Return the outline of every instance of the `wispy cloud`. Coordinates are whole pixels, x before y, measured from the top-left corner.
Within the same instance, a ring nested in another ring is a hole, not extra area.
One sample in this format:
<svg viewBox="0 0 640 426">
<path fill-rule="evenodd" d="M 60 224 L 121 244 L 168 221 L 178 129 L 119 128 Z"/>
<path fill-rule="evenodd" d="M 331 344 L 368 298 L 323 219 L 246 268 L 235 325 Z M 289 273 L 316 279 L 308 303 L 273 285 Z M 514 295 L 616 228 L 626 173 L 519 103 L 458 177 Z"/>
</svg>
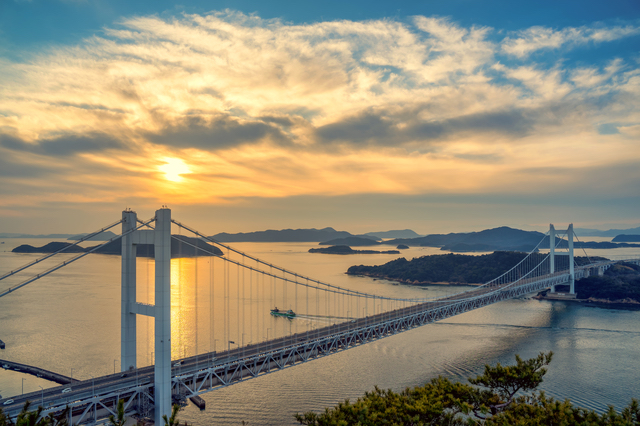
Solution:
<svg viewBox="0 0 640 426">
<path fill-rule="evenodd" d="M 556 30 L 547 27 L 537 26 L 520 31 L 511 36 L 505 38 L 502 42 L 502 50 L 508 54 L 522 58 L 536 51 L 544 49 L 559 49 L 565 47 L 573 47 L 592 43 L 596 44 L 620 39 L 640 34 L 640 27 L 632 25 L 625 26 L 603 27 L 572 27 Z"/>
</svg>

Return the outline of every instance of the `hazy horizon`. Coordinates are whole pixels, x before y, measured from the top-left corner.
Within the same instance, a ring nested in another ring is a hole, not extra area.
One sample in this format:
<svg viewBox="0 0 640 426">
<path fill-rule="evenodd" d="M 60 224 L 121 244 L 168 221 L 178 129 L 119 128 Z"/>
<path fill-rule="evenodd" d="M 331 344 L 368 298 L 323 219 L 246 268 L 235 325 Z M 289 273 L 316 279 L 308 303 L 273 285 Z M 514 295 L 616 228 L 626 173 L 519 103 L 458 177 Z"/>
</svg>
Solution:
<svg viewBox="0 0 640 426">
<path fill-rule="evenodd" d="M 380 229 L 361 232 L 355 232 L 349 229 L 338 228 L 331 226 L 318 227 L 310 226 L 311 227 L 297 228 L 286 227 L 284 228 L 271 228 L 229 232 L 223 230 L 215 233 L 227 233 L 231 235 L 245 233 L 252 233 L 268 231 L 295 230 L 318 229 L 332 228 L 338 232 L 345 231 L 355 235 L 382 233 L 395 231 L 399 232 L 407 230 L 414 231 L 420 236 L 425 236 L 431 234 L 440 234 L 478 232 L 488 229 L 494 228 L 472 229 L 463 231 L 459 230 L 451 230 L 439 232 L 435 232 L 421 233 L 409 228 L 405 229 L 387 229 L 389 230 Z M 71 232 L 31 233 L 9 232 L 0 231 L 0 237 L 5 238 L 22 238 L 10 235 L 27 235 L 31 237 L 43 236 L 41 238 L 55 238 L 48 236 L 53 235 L 72 236 L 86 234 L 97 230 L 83 230 L 85 231 Z M 573 227 L 580 235 L 580 231 L 588 229 L 598 231 L 615 231 L 613 230 L 623 231 L 638 228 L 636 227 L 599 229 L 593 228 Z M 548 225 L 546 228 L 540 227 L 536 228 L 532 227 L 526 228 L 521 228 L 514 226 L 509 226 L 510 228 L 519 229 L 527 231 L 536 231 L 544 233 L 548 230 Z M 553 224 L 558 231 L 564 230 L 569 225 L 565 224 Z M 117 235 L 120 231 L 120 227 L 117 226 L 109 230 Z M 582 232 L 581 236 L 591 237 L 592 235 Z M 206 233 L 212 236 L 216 234 Z"/>
</svg>

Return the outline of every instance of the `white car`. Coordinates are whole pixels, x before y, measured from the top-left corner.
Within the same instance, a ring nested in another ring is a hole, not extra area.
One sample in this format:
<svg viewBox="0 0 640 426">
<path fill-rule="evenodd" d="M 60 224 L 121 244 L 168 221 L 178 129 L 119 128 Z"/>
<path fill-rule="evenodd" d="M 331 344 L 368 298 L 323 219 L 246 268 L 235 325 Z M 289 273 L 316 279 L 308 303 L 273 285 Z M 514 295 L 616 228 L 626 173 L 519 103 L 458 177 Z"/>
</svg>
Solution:
<svg viewBox="0 0 640 426">
<path fill-rule="evenodd" d="M 66 388 L 62 390 L 63 395 L 64 393 L 68 393 L 72 391 L 72 389 L 70 388 Z"/>
<path fill-rule="evenodd" d="M 4 405 L 8 405 L 14 403 L 14 400 L 13 399 L 9 399 L 2 404 Z"/>
</svg>

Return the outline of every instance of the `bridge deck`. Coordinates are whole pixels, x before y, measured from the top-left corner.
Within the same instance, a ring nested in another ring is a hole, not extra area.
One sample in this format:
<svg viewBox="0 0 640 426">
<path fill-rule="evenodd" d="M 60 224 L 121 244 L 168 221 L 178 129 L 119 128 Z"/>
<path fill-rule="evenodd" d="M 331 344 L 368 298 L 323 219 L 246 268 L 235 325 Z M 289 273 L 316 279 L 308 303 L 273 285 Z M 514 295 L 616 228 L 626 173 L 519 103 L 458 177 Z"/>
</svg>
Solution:
<svg viewBox="0 0 640 426">
<path fill-rule="evenodd" d="M 12 369 L 20 372 L 25 373 L 64 385 L 65 384 L 69 384 L 73 382 L 79 382 L 79 380 L 70 378 L 70 377 L 57 373 L 37 367 L 10 361 L 0 359 L 0 366 L 5 369 Z"/>
</svg>

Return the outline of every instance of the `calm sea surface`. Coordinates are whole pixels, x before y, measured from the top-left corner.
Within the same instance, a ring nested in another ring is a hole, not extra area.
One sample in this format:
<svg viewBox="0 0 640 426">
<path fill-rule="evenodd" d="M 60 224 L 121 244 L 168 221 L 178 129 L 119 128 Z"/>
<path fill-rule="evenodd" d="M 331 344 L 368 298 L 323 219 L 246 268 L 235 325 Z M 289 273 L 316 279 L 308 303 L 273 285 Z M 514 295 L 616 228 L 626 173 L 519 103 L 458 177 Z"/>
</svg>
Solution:
<svg viewBox="0 0 640 426">
<path fill-rule="evenodd" d="M 463 381 L 481 372 L 485 363 L 513 363 L 515 353 L 529 358 L 542 351 L 553 351 L 555 355 L 541 388 L 554 398 L 567 398 L 584 407 L 603 410 L 610 404 L 619 408 L 640 395 L 640 311 L 602 308 L 573 303 L 542 301 L 526 298 L 503 302 L 321 359 L 205 394 L 207 409 L 202 412 L 190 405 L 180 413 L 180 418 L 197 425 L 294 424 L 293 413 L 311 410 L 319 411 L 347 398 L 354 399 L 376 386 L 397 390 L 422 384 L 439 375 Z M 75 377 L 85 379 L 113 372 L 120 355 L 120 258 L 115 256 L 91 255 L 54 274 L 0 299 L 0 337 L 8 347 L 0 352 L 0 358 L 38 366 Z M 273 305 L 273 296 L 259 290 L 257 281 L 242 296 L 265 299 L 230 311 L 229 319 L 225 322 L 219 300 L 225 289 L 212 284 L 222 268 L 214 269 L 206 258 L 176 259 L 172 262 L 173 357 L 206 352 L 231 339 L 256 342 L 265 340 L 264 331 L 271 332 L 271 337 L 315 327 L 308 322 L 269 322 L 268 309 Z M 347 267 L 356 264 L 381 264 L 399 256 L 395 255 L 361 255 L 341 256 L 306 253 L 312 243 L 236 243 L 234 247 L 290 270 L 345 287 L 378 294 L 408 297 L 431 297 L 465 289 L 439 286 L 424 288 L 396 285 L 385 281 L 344 275 Z M 4 397 L 33 391 L 57 385 L 35 377 L 0 369 L 0 394 Z M 9 253 L 11 249 L 19 244 L 43 245 L 50 241 L 6 239 L 0 247 L 0 275 L 41 256 Z M 138 361 L 140 366 L 151 363 L 153 347 L 153 331 L 151 322 L 141 317 L 138 327 Z M 152 303 L 153 265 L 152 260 L 138 259 L 138 301 Z M 603 250 L 589 253 L 619 258 L 638 256 L 640 251 L 617 249 L 615 253 Z M 443 252 L 432 248 L 412 248 L 401 253 L 407 258 Z M 30 275 L 25 274 L 0 282 L 0 290 L 16 284 Z"/>
</svg>

